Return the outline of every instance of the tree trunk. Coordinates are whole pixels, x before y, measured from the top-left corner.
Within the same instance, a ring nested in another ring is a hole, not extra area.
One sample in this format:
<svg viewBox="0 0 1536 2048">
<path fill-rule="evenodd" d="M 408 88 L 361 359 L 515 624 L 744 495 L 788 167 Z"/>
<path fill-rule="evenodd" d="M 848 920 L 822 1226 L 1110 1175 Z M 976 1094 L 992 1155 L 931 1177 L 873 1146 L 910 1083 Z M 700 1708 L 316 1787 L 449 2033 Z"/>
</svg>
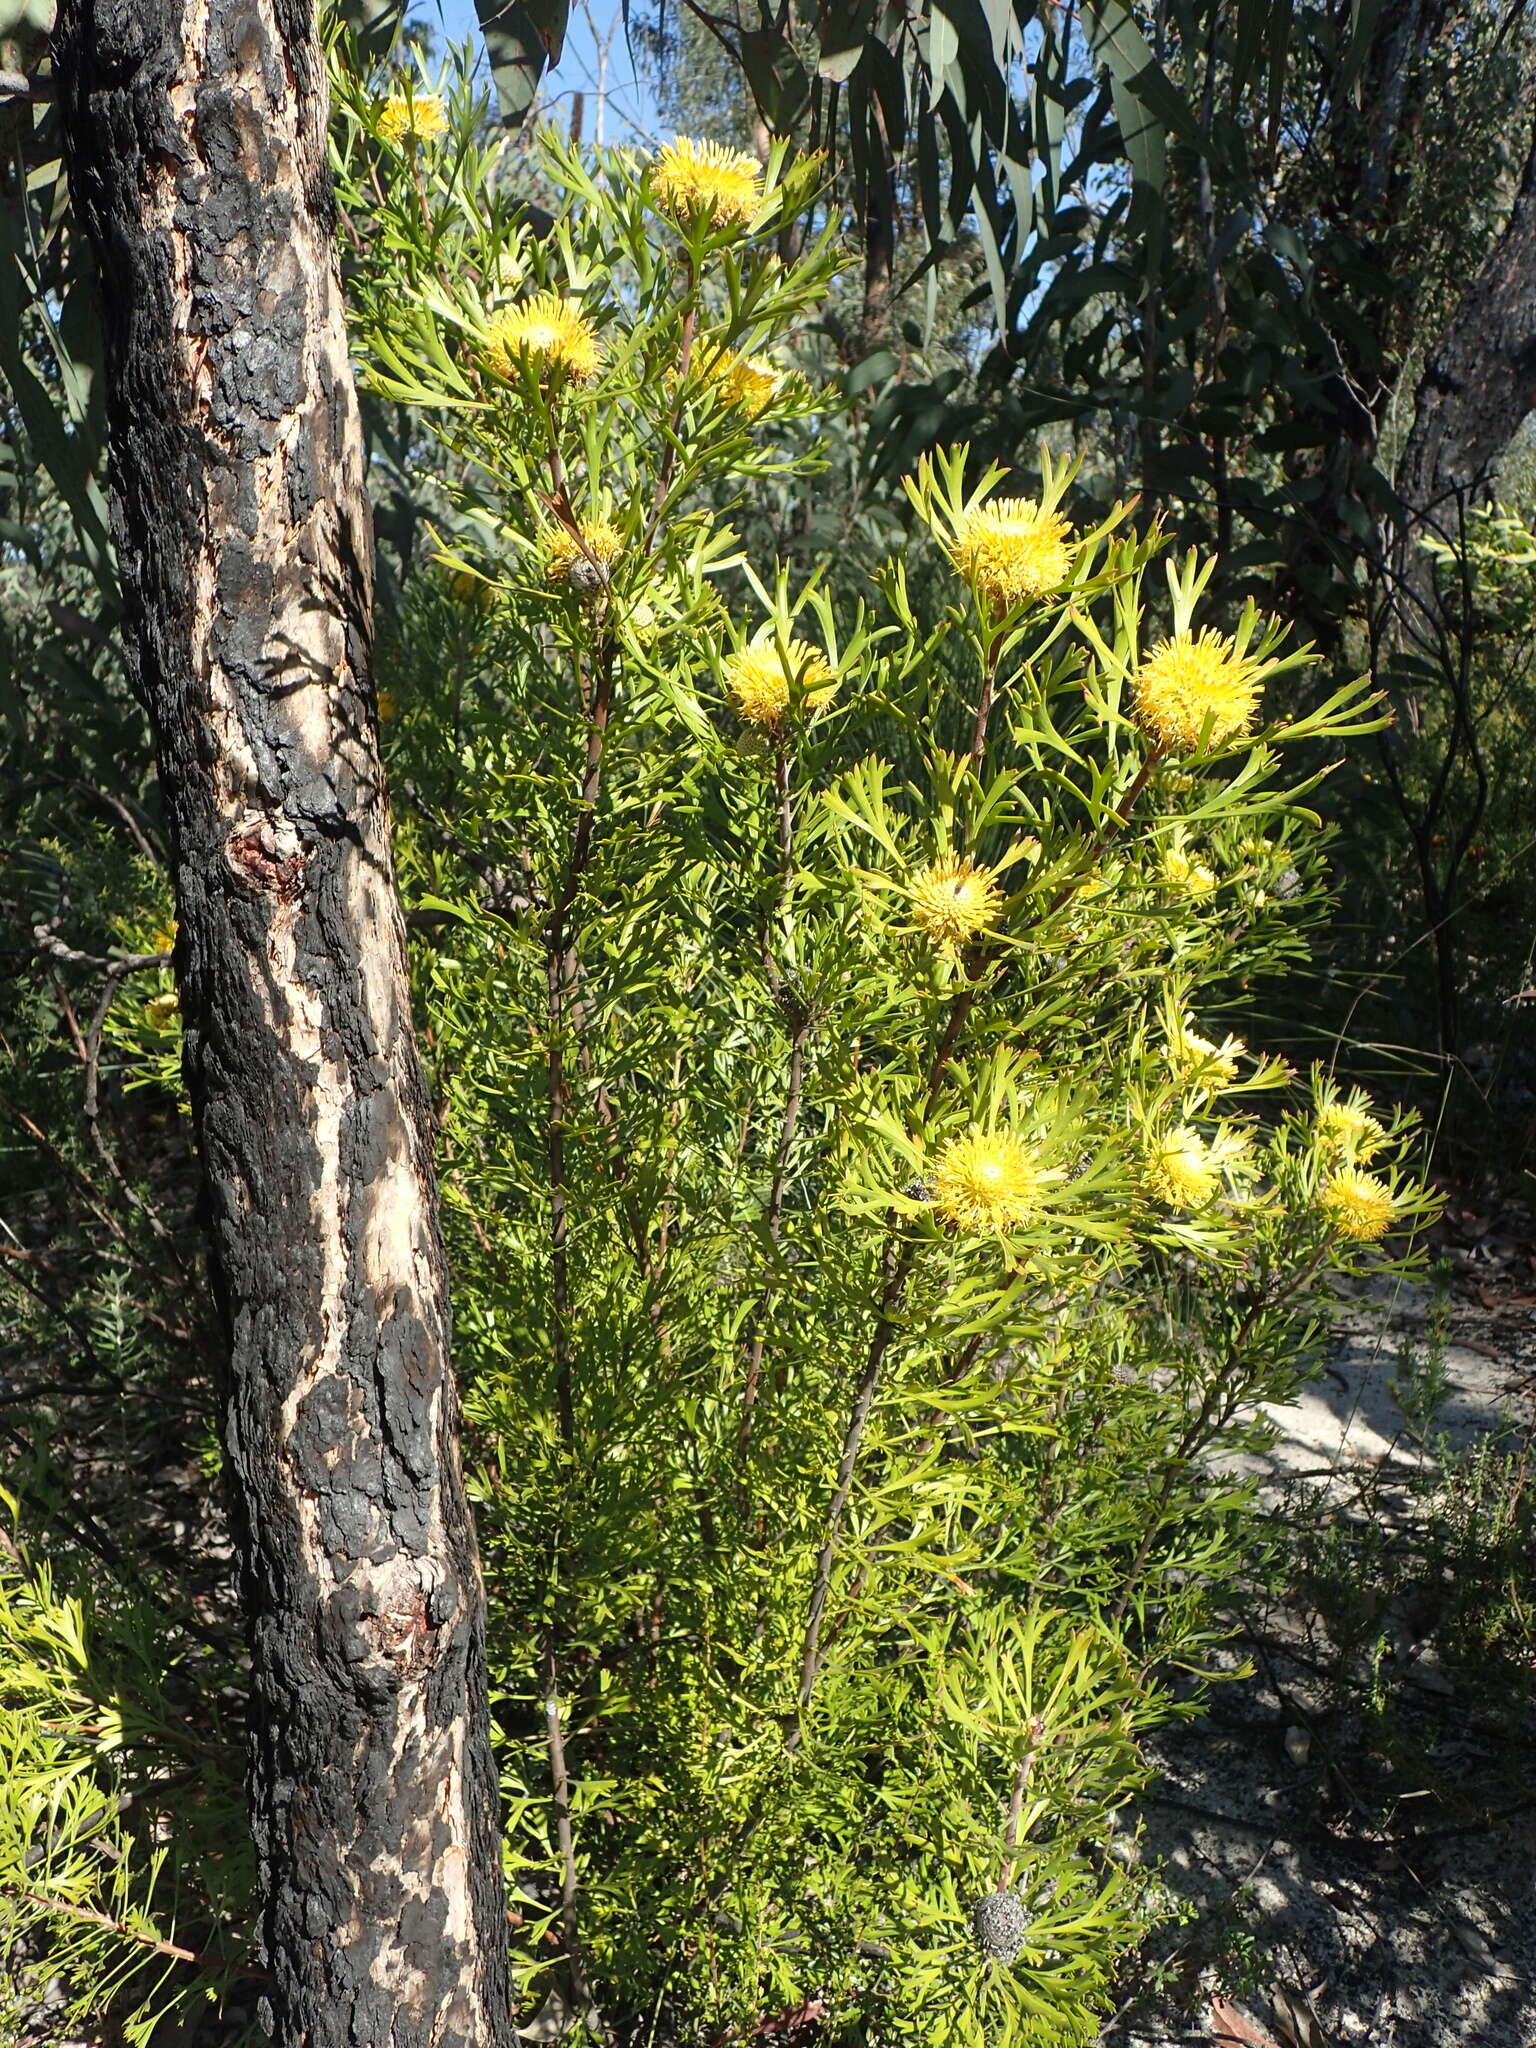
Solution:
<svg viewBox="0 0 1536 2048">
<path fill-rule="evenodd" d="M 895 204 L 893 164 L 883 117 L 877 103 L 871 99 L 868 127 L 869 153 L 866 202 L 864 210 L 864 276 L 858 344 L 860 361 L 891 344 L 895 253 Z"/>
<path fill-rule="evenodd" d="M 1418 526 L 1443 529 L 1454 542 L 1459 536 L 1459 507 L 1485 483 L 1493 465 L 1536 404 L 1536 137 L 1534 133 L 1510 218 L 1466 290 L 1451 323 L 1427 361 L 1417 392 L 1415 418 L 1397 467 L 1396 489 Z"/>
<path fill-rule="evenodd" d="M 95 249 L 105 291 L 111 459 L 130 669 L 154 722 L 178 905 L 177 969 L 186 1029 L 186 1070 L 206 1181 L 214 1269 L 229 1340 L 226 1452 L 253 1660 L 250 1785 L 272 2029 L 283 2048 L 511 2048 L 495 1767 L 488 1739 L 482 1590 L 461 1475 L 427 1100 L 410 1024 L 402 919 L 394 883 L 369 666 L 372 560 L 359 415 L 348 365 L 325 167 L 325 86 L 310 0 L 65 0 L 54 46 L 75 200 Z"/>
</svg>

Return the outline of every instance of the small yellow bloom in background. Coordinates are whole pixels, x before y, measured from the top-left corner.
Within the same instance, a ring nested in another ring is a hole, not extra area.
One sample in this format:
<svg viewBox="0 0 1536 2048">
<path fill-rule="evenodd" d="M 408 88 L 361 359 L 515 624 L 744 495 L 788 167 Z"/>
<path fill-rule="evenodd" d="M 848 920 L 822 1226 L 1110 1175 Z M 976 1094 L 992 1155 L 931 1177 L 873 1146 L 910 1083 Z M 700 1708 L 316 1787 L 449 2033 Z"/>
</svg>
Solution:
<svg viewBox="0 0 1536 2048">
<path fill-rule="evenodd" d="M 744 356 L 726 351 L 717 355 L 704 372 L 705 386 L 717 394 L 724 404 L 737 409 L 754 419 L 762 414 L 784 383 L 784 376 L 765 355 Z"/>
<path fill-rule="evenodd" d="M 376 701 L 378 718 L 381 723 L 392 722 L 396 716 L 397 706 L 393 693 L 386 689 L 378 692 Z"/>
<path fill-rule="evenodd" d="M 1347 1159 L 1367 1162 L 1376 1156 L 1386 1140 L 1386 1130 L 1378 1120 L 1353 1103 L 1339 1101 L 1326 1103 L 1318 1110 L 1314 1126 L 1314 1134 L 1319 1150 L 1326 1153 L 1343 1154 Z"/>
<path fill-rule="evenodd" d="M 613 565 L 623 553 L 624 541 L 619 531 L 609 521 L 581 521 L 580 537 L 564 526 L 552 529 L 546 538 L 544 548 L 544 570 L 546 581 L 556 586 L 567 586 L 584 597 L 593 595 L 606 585 Z"/>
<path fill-rule="evenodd" d="M 791 679 L 798 681 L 801 690 L 800 707 L 808 713 L 820 708 L 834 692 L 834 673 L 820 652 L 802 639 L 789 641 L 787 666 L 775 642 L 754 642 L 729 655 L 724 665 L 725 689 L 742 720 L 770 731 L 778 730 L 791 709 Z"/>
<path fill-rule="evenodd" d="M 1344 1238 L 1357 1242 L 1371 1242 L 1383 1236 L 1397 1218 L 1397 1205 L 1389 1187 L 1377 1177 L 1349 1167 L 1330 1176 L 1319 1191 L 1319 1204 L 1333 1229 Z"/>
<path fill-rule="evenodd" d="M 1069 523 L 1057 513 L 1046 511 L 1034 500 L 1001 498 L 964 515 L 947 550 L 956 567 L 991 610 L 1004 611 L 1039 599 L 1061 585 L 1072 571 Z"/>
<path fill-rule="evenodd" d="M 972 1232 L 998 1232 L 1023 1225 L 1037 1213 L 1041 1191 L 1061 1174 L 1043 1171 L 1034 1152 L 1025 1142 L 1006 1130 L 973 1129 L 949 1141 L 938 1154 L 932 1179 L 932 1203 L 940 1215 L 955 1228 Z"/>
<path fill-rule="evenodd" d="M 476 605 L 487 611 L 494 609 L 497 599 L 496 586 L 486 578 L 466 569 L 455 569 L 449 575 L 447 581 L 450 594 L 461 602 Z"/>
<path fill-rule="evenodd" d="M 398 90 L 390 93 L 379 113 L 377 127 L 379 138 L 396 148 L 407 141 L 418 142 L 439 136 L 446 132 L 448 123 L 441 95 L 430 91 L 417 94 Z"/>
<path fill-rule="evenodd" d="M 1159 643 L 1143 661 L 1132 680 L 1133 710 L 1138 723 L 1156 740 L 1174 751 L 1189 751 L 1197 745 L 1208 724 L 1207 743 L 1214 746 L 1252 729 L 1261 693 L 1254 664 L 1237 653 L 1233 640 L 1207 628 L 1198 635 L 1181 634 Z"/>
<path fill-rule="evenodd" d="M 1005 897 L 995 878 L 995 871 L 965 857 L 945 856 L 919 870 L 906 886 L 914 921 L 927 936 L 944 949 L 954 951 L 994 927 Z"/>
<path fill-rule="evenodd" d="M 657 204 L 686 225 L 703 216 L 716 229 L 746 225 L 757 211 L 762 195 L 762 168 L 754 157 L 714 143 L 677 136 L 656 155 L 651 168 L 651 189 Z"/>
<path fill-rule="evenodd" d="M 178 930 L 176 922 L 159 925 L 150 935 L 145 948 L 147 953 L 168 955 L 173 952 Z"/>
<path fill-rule="evenodd" d="M 1230 1035 L 1219 1045 L 1184 1027 L 1171 1039 L 1168 1048 L 1169 1063 L 1180 1076 L 1200 1080 L 1208 1086 L 1215 1083 L 1230 1084 L 1238 1078 L 1239 1060 L 1245 1049 L 1244 1040 Z"/>
<path fill-rule="evenodd" d="M 1197 1131 L 1186 1125 L 1178 1127 L 1152 1148 L 1147 1165 L 1147 1182 L 1156 1197 L 1174 1209 L 1193 1211 L 1207 1206 L 1220 1188 L 1220 1175 L 1207 1146 Z"/>
<path fill-rule="evenodd" d="M 532 360 L 544 371 L 561 370 L 575 382 L 588 382 L 595 376 L 602 358 L 598 336 L 575 302 L 547 289 L 494 317 L 483 345 L 484 358 L 496 374 L 509 382 L 516 377 L 519 360 Z"/>
<path fill-rule="evenodd" d="M 1165 885 L 1193 898 L 1199 899 L 1214 892 L 1218 886 L 1218 877 L 1212 868 L 1205 863 L 1192 859 L 1180 848 L 1169 848 L 1163 853 L 1159 866 L 1160 877 Z"/>
<path fill-rule="evenodd" d="M 175 992 L 164 992 L 148 999 L 144 1006 L 146 1016 L 155 1028 L 162 1030 L 169 1029 L 179 1012 L 179 998 Z"/>
</svg>

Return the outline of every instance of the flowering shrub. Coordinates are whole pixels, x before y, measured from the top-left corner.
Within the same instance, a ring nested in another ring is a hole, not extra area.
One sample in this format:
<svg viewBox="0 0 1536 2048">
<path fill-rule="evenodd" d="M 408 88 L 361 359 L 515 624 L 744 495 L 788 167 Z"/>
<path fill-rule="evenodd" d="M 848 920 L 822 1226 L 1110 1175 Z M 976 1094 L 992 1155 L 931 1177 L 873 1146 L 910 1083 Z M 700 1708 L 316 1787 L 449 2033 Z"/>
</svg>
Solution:
<svg viewBox="0 0 1536 2048">
<path fill-rule="evenodd" d="M 1117 1815 L 1141 1782 L 1140 1738 L 1173 1710 L 1169 1674 L 1203 1670 L 1242 1541 L 1242 1497 L 1200 1461 L 1305 1367 L 1328 1279 L 1424 1213 L 1404 1126 L 1250 1048 L 1222 1022 L 1246 986 L 1298 955 L 1323 894 L 1305 761 L 1373 720 L 1358 688 L 1287 722 L 1272 684 L 1305 660 L 1251 607 L 1230 626 L 1202 612 L 1208 569 L 1076 498 L 1073 466 L 1043 456 L 1033 497 L 951 449 L 908 480 L 913 517 L 949 581 L 936 615 L 894 555 L 860 604 L 743 546 L 732 507 L 764 488 L 815 488 L 782 430 L 828 405 L 794 353 L 840 259 L 816 212 L 816 166 L 678 139 L 650 162 L 542 141 L 537 225 L 502 178 L 464 85 L 386 95 L 342 74 L 339 158 L 358 345 L 372 389 L 433 423 L 455 496 L 386 659 L 406 887 L 422 925 L 418 986 L 436 1067 L 473 1474 L 484 1550 L 524 2009 L 547 2026 L 729 2042 L 812 2029 L 826 2039 L 1083 2042 L 1096 2033 L 1116 1961 L 1158 1908 L 1116 1852 Z"/>
</svg>

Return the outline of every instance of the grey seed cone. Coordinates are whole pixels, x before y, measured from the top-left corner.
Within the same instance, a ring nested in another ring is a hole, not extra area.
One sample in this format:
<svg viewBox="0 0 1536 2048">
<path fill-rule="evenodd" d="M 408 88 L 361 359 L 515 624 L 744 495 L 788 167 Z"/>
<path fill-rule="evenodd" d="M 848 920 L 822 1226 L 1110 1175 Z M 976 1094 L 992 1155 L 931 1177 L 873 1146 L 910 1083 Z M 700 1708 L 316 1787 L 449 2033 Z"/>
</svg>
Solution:
<svg viewBox="0 0 1536 2048">
<path fill-rule="evenodd" d="M 607 578 L 604 568 L 582 556 L 578 556 L 571 562 L 567 572 L 567 579 L 572 589 L 583 597 L 594 596 L 606 586 Z"/>
<path fill-rule="evenodd" d="M 1010 1963 L 1020 1951 L 1028 1925 L 1028 1916 L 1018 1898 L 1012 1892 L 993 1892 L 983 1897 L 974 1907 L 972 1925 L 981 1949 L 989 1958 Z"/>
</svg>

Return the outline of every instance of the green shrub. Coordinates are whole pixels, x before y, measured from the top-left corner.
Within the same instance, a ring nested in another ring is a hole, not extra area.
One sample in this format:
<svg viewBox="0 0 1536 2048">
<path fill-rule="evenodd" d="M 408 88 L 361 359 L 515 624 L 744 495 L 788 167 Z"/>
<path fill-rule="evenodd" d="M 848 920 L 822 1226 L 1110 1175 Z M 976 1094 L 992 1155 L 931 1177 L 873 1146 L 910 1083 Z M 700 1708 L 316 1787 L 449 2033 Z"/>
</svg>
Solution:
<svg viewBox="0 0 1536 2048">
<path fill-rule="evenodd" d="M 1200 619 L 1205 569 L 1171 569 L 1158 633 L 1157 536 L 1130 532 L 1124 510 L 1077 525 L 1072 472 L 1044 460 L 1036 501 L 1002 500 L 956 449 L 911 480 L 912 504 L 952 566 L 942 615 L 919 616 L 898 558 L 852 612 L 740 544 L 731 513 L 767 488 L 814 491 L 802 422 L 828 404 L 795 355 L 838 259 L 816 224 L 814 164 L 582 155 L 545 136 L 536 191 L 553 218 L 526 226 L 461 82 L 384 99 L 343 76 L 339 151 L 358 340 L 373 389 L 434 423 L 458 500 L 436 558 L 417 571 L 384 670 L 393 773 L 407 800 L 400 849 L 439 1100 L 472 1472 L 483 1538 L 525 2005 L 627 2034 L 737 2041 L 814 2022 L 828 2039 L 1083 2042 L 1094 2035 L 1113 1962 L 1160 1908 L 1107 1852 L 1113 1816 L 1141 1782 L 1140 1735 L 1173 1712 L 1169 1673 L 1201 1673 L 1245 1538 L 1242 1494 L 1201 1471 L 1201 1453 L 1306 1368 L 1327 1270 L 1355 1270 L 1427 1204 L 1403 1166 L 1407 1130 L 1247 1049 L 1209 1019 L 1304 947 L 1323 894 L 1316 826 L 1279 750 L 1366 730 L 1373 713 L 1356 688 L 1290 725 L 1263 724 L 1264 685 L 1300 660 L 1251 609 L 1225 634 Z"/>
</svg>

